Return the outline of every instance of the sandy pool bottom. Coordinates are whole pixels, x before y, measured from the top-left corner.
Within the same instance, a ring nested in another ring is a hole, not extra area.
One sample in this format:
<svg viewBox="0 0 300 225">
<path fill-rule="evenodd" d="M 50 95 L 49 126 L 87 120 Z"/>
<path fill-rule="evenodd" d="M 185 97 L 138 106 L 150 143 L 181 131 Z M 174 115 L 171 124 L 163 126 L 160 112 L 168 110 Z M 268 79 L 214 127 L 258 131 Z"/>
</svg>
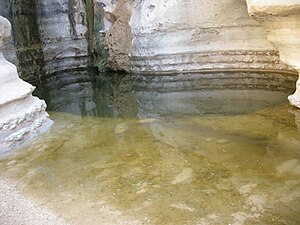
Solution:
<svg viewBox="0 0 300 225">
<path fill-rule="evenodd" d="M 46 133 L 27 146 L 0 159 L 1 176 L 16 183 L 22 194 L 49 209 L 67 222 L 80 225 L 109 224 L 236 224 L 300 224 L 300 135 L 299 112 L 292 111 L 286 104 L 242 115 L 210 115 L 136 119 L 138 118 L 101 118 L 75 115 L 64 113 L 52 113 L 51 117 L 56 124 Z"/>
</svg>

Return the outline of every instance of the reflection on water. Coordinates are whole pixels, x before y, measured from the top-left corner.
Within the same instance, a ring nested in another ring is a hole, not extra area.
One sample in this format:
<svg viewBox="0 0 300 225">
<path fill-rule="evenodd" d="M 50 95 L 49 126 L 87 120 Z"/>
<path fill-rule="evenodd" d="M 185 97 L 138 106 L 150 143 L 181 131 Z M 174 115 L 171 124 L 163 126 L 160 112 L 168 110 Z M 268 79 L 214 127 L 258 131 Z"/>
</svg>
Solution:
<svg viewBox="0 0 300 225">
<path fill-rule="evenodd" d="M 134 91 L 129 76 L 118 77 L 112 76 L 105 80 L 86 81 L 83 89 L 71 84 L 56 86 L 48 92 L 52 111 L 51 116 L 55 123 L 49 132 L 22 149 L 9 156 L 2 157 L 0 163 L 1 175 L 17 180 L 21 189 L 28 195 L 55 211 L 68 221 L 78 224 L 238 224 L 300 224 L 300 112 L 289 107 L 286 102 L 286 93 L 257 90 L 218 90 L 202 92 L 198 91 L 167 93 Z"/>
<path fill-rule="evenodd" d="M 113 73 L 106 77 L 99 77 L 92 71 L 73 71 L 59 74 L 44 81 L 38 89 L 37 94 L 40 97 L 46 100 L 47 104 L 47 111 L 68 112 L 74 114 L 86 116 L 85 115 L 103 117 L 136 117 L 138 111 L 133 92 L 130 76 L 123 74 L 117 74 Z"/>
</svg>

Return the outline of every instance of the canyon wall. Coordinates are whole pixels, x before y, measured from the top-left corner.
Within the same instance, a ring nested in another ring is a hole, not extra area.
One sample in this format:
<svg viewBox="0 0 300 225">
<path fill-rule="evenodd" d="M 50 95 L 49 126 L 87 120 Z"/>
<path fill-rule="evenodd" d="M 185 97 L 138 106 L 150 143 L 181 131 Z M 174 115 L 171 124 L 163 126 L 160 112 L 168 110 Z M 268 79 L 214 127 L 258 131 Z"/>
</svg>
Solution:
<svg viewBox="0 0 300 225">
<path fill-rule="evenodd" d="M 98 4 L 102 9 L 101 13 L 102 17 L 102 24 L 103 28 L 102 31 L 105 32 L 105 45 L 108 50 L 109 56 L 107 62 L 107 67 L 112 70 L 117 71 L 130 71 L 130 62 L 129 55 L 131 51 L 132 33 L 131 28 L 129 22 L 132 14 L 133 0 L 120 0 L 116 1 L 106 0 L 97 0 Z"/>
<path fill-rule="evenodd" d="M 294 70 L 280 61 L 278 52 L 267 39 L 267 34 L 263 27 L 248 15 L 246 2 L 238 0 L 204 0 L 200 1 L 174 0 L 165 1 L 155 0 L 137 0 L 133 1 L 127 0 L 112 1 L 106 0 L 97 0 L 102 7 L 103 23 L 109 55 L 108 66 L 112 69 L 130 71 L 137 74 L 170 74 L 180 72 L 207 72 L 230 71 L 277 72 L 291 74 L 295 74 Z"/>
<path fill-rule="evenodd" d="M 0 153 L 8 151 L 31 139 L 47 129 L 53 122 L 48 118 L 48 114 L 45 112 L 46 106 L 45 102 L 37 98 L 32 96 L 32 94 L 34 87 L 28 83 L 25 82 L 18 77 L 17 70 L 15 66 L 4 58 L 2 50 L 3 42 L 7 40 L 10 36 L 11 28 L 9 21 L 3 17 L 0 16 L 0 89 Z"/>
<path fill-rule="evenodd" d="M 11 62 L 16 65 L 18 65 L 18 60 L 16 55 L 16 51 L 14 47 L 13 37 L 11 36 L 10 38 L 3 43 L 3 52 L 5 55 L 7 60 Z M 6 18 L 11 22 L 12 20 L 11 5 L 12 7 L 12 0 L 0 0 L 0 16 L 2 16 Z"/>
<path fill-rule="evenodd" d="M 39 29 L 37 21 L 36 6 L 36 0 L 13 0 L 10 7 L 11 11 L 11 20 L 13 28 L 13 33 L 14 45 L 16 50 L 16 54 L 19 62 L 18 67 L 18 71 L 21 78 L 29 82 L 33 83 L 37 80 L 44 75 L 43 69 L 44 61 L 44 56 L 42 46 L 42 41 L 40 36 Z"/>
<path fill-rule="evenodd" d="M 212 83 L 211 79 L 200 81 L 200 78 L 230 78 L 237 86 L 244 80 L 253 80 L 253 85 L 267 85 L 277 87 L 271 83 L 286 79 L 290 82 L 295 82 L 296 71 L 280 61 L 278 50 L 271 45 L 267 38 L 267 33 L 262 26 L 248 15 L 246 1 L 234 0 L 171 0 L 165 1 L 151 0 L 55 0 L 50 2 L 45 0 L 0 0 L 4 7 L 12 12 L 0 12 L 8 14 L 13 22 L 16 51 L 21 63 L 19 67 L 20 75 L 28 81 L 33 82 L 53 74 L 75 69 L 83 69 L 91 65 L 91 56 L 94 55 L 94 62 L 101 70 L 107 67 L 111 70 L 133 72 L 142 85 L 148 82 L 154 82 L 147 75 L 168 75 L 176 78 L 155 78 L 159 85 L 175 86 L 174 81 L 183 89 L 189 86 L 197 86 L 197 82 Z M 263 83 L 267 74 L 273 74 L 275 78 Z"/>
<path fill-rule="evenodd" d="M 13 43 L 15 47 L 17 58 L 19 62 L 18 69 L 20 76 L 25 80 L 34 83 L 43 78 L 66 70 L 81 69 L 91 66 L 91 57 L 92 53 L 90 41 L 93 30 L 93 7 L 93 0 L 55 0 L 51 1 L 43 0 L 0 0 L 1 6 L 4 5 L 0 11 L 0 15 L 6 15 L 11 22 L 13 27 Z M 12 49 L 12 46 L 6 43 L 7 49 Z M 10 61 L 17 62 L 11 53 L 12 56 Z"/>
<path fill-rule="evenodd" d="M 235 0 L 205 0 L 199 1 L 175 0 L 171 1 L 149 0 L 137 1 L 134 6 L 130 23 L 133 35 L 131 54 L 130 59 L 132 67 L 131 68 L 134 73 L 172 73 L 178 71 L 234 71 L 242 70 L 253 71 L 263 70 L 266 71 L 290 71 L 288 67 L 279 61 L 278 51 L 270 44 L 266 38 L 266 33 L 262 27 L 254 20 L 250 18 L 247 12 L 247 7 L 245 1 Z"/>
<path fill-rule="evenodd" d="M 57 73 L 61 71 L 84 68 L 88 65 L 89 58 L 87 33 L 88 31 L 86 5 L 83 0 L 72 0 L 68 1 L 64 0 L 55 0 L 51 1 L 43 0 L 39 0 L 37 3 L 37 20 L 44 58 L 44 72 L 47 74 Z"/>
<path fill-rule="evenodd" d="M 291 67 L 282 62 L 279 57 L 279 52 L 267 39 L 267 32 L 259 23 L 249 16 L 246 1 L 234 0 L 171 0 L 167 1 L 153 0 L 121 0 L 117 1 L 97 0 L 102 7 L 102 11 L 104 27 L 103 32 L 106 32 L 106 43 L 109 53 L 109 67 L 114 70 L 125 70 L 133 73 L 137 91 L 175 91 L 193 89 L 244 89 L 248 88 L 265 89 L 290 93 L 294 90 L 294 83 L 297 78 L 297 72 Z"/>
<path fill-rule="evenodd" d="M 280 52 L 280 57 L 282 61 L 292 66 L 300 73 L 300 0 L 270 0 L 266 1 L 258 0 L 247 0 L 249 14 L 259 22 L 267 30 L 268 34 L 268 38 Z M 296 91 L 293 95 L 289 96 L 290 104 L 299 108 L 300 108 L 300 77 L 296 84 Z"/>
</svg>

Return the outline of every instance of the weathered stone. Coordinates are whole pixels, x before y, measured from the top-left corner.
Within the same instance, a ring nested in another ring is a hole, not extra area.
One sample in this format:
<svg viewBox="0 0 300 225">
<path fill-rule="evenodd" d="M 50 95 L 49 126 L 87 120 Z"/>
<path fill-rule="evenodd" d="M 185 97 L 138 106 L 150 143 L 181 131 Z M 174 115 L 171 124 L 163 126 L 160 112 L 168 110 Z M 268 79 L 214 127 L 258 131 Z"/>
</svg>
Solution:
<svg viewBox="0 0 300 225">
<path fill-rule="evenodd" d="M 28 82 L 33 83 L 40 79 L 39 78 L 43 76 L 43 71 L 44 59 L 38 25 L 37 23 L 36 6 L 36 0 L 13 0 L 11 4 L 12 12 L 12 20 L 14 40 L 14 45 L 16 50 L 16 54 L 19 62 L 18 67 L 18 71 L 21 78 Z"/>
<path fill-rule="evenodd" d="M 129 55 L 131 51 L 132 34 L 131 29 L 129 23 L 131 17 L 131 13 L 132 1 L 128 0 L 118 0 L 116 5 L 113 4 L 108 7 L 104 4 L 103 7 L 106 13 L 106 22 L 109 27 L 109 29 L 106 34 L 106 44 L 108 48 L 109 53 L 108 64 L 109 68 L 116 71 L 120 70 L 129 71 L 130 69 L 130 62 Z"/>
<path fill-rule="evenodd" d="M 48 114 L 45 112 L 46 106 L 45 102 L 31 95 L 35 87 L 21 80 L 18 76 L 16 67 L 5 59 L 2 52 L 2 46 L 4 41 L 9 38 L 11 30 L 10 24 L 8 20 L 0 16 L 0 93 L 0 152 L 4 152 L 10 150 L 31 139 L 49 127 L 53 122 L 48 118 Z"/>
<path fill-rule="evenodd" d="M 72 0 L 71 1 L 61 0 L 50 1 L 44 0 L 39 0 L 37 6 L 39 30 L 45 62 L 44 69 L 46 74 L 56 73 L 61 71 L 74 69 L 85 68 L 87 67 L 89 61 L 88 42 L 86 35 L 87 35 L 87 30 L 86 7 L 83 0 L 78 1 Z"/>
<path fill-rule="evenodd" d="M 15 47 L 14 49 L 13 37 L 9 37 L 11 38 L 5 42 L 4 43 L 3 48 L 3 52 L 5 55 L 6 59 L 16 65 L 18 65 L 18 62 L 16 54 Z M 11 22 L 12 22 L 12 15 L 11 4 L 12 0 L 0 0 L 0 16 L 2 16 L 6 18 Z"/>
<path fill-rule="evenodd" d="M 280 57 L 282 61 L 290 65 L 300 72 L 300 4 L 299 0 L 270 0 L 266 1 L 258 0 L 247 0 L 249 14 L 262 24 L 266 29 L 268 33 L 268 38 L 280 52 Z M 296 85 L 297 90 L 294 94 L 288 97 L 290 104 L 299 108 L 300 108 L 300 78 Z"/>
<path fill-rule="evenodd" d="M 8 1 L 0 0 L 0 3 L 4 2 L 3 6 L 5 9 L 0 9 L 0 15 L 8 15 L 13 25 L 13 40 L 19 62 L 18 68 L 21 78 L 32 83 L 37 83 L 37 81 L 54 73 L 58 73 L 66 70 L 81 69 L 91 66 L 92 45 L 90 41 L 93 37 L 93 0 L 55 0 L 50 2 L 45 0 L 10 0 Z M 11 42 L 6 44 L 5 53 L 9 53 L 9 60 L 16 63 Z"/>
<path fill-rule="evenodd" d="M 279 72 L 292 71 L 292 69 L 280 62 L 278 52 L 266 39 L 266 33 L 262 27 L 254 20 L 250 18 L 247 12 L 247 7 L 245 1 L 235 0 L 205 0 L 201 1 L 173 0 L 163 2 L 158 0 L 135 1 L 130 23 L 133 37 L 131 54 L 130 59 L 132 67 L 131 68 L 134 73 L 147 73 L 170 74 L 180 72 L 207 72 L 211 71 L 218 72 L 252 71 Z"/>
</svg>

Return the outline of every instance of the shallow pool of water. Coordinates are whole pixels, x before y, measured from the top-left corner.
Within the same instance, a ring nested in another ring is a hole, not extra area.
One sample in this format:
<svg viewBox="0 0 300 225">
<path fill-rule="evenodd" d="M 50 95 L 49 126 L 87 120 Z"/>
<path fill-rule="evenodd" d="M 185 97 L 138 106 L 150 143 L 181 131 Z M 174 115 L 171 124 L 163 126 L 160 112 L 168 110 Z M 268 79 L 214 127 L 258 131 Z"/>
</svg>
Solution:
<svg viewBox="0 0 300 225">
<path fill-rule="evenodd" d="M 135 92 L 127 76 L 112 78 L 109 83 L 105 81 L 89 79 L 74 83 L 64 83 L 60 86 L 56 80 L 56 86 L 50 85 L 47 91 L 51 118 L 56 122 L 52 128 L 33 142 L 9 155 L 2 156 L 0 161 L 1 175 L 15 180 L 24 194 L 34 198 L 37 202 L 50 208 L 69 222 L 80 225 L 85 224 L 258 224 L 300 224 L 300 112 L 288 106 L 285 93 L 262 90 L 213 90 L 166 93 L 152 92 Z"/>
</svg>

